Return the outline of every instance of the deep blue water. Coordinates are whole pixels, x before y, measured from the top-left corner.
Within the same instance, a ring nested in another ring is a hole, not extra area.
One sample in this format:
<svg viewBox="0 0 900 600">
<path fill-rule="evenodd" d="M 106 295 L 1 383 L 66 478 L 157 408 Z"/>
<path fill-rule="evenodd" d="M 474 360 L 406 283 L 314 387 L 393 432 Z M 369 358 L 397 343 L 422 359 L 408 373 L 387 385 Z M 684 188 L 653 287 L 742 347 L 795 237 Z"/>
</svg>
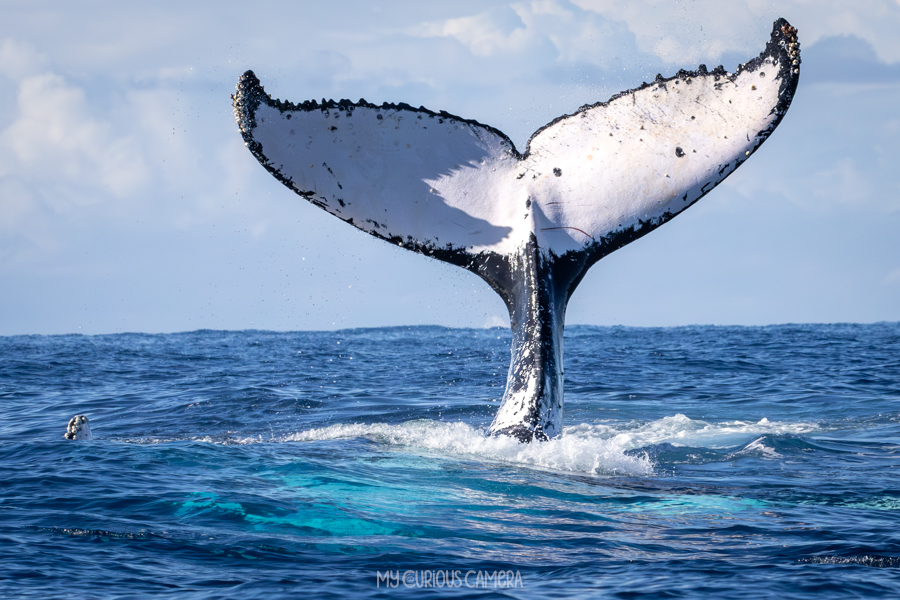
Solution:
<svg viewBox="0 0 900 600">
<path fill-rule="evenodd" d="M 566 330 L 566 402 L 563 439 L 532 446 L 484 437 L 503 391 L 508 358 L 508 332 L 424 327 L 293 333 L 203 331 L 170 335 L 18 336 L 0 339 L 0 598 L 233 598 L 503 596 L 522 598 L 595 597 L 632 598 L 898 598 L 900 590 L 900 324 L 645 329 L 572 327 Z M 83 413 L 90 417 L 95 440 L 75 443 L 62 438 L 68 418 Z M 444 583 L 434 591 L 416 588 L 417 582 Z M 388 570 L 400 579 L 378 579 Z"/>
</svg>

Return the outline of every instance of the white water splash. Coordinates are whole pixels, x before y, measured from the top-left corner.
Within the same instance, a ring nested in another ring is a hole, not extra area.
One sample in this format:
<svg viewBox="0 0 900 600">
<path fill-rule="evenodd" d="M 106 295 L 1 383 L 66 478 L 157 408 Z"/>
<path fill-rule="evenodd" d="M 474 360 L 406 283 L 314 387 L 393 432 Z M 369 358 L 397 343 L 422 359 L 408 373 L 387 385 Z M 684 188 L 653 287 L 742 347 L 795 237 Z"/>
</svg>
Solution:
<svg viewBox="0 0 900 600">
<path fill-rule="evenodd" d="M 783 458 L 783 456 L 774 449 L 767 446 L 763 437 L 760 437 L 750 443 L 740 450 L 734 453 L 734 456 L 747 455 L 757 453 L 768 459 L 774 459 Z"/>
<path fill-rule="evenodd" d="M 728 448 L 745 444 L 764 435 L 799 435 L 818 430 L 820 426 L 814 423 L 790 423 L 774 422 L 764 418 L 757 422 L 737 421 L 727 421 L 715 423 L 691 419 L 681 413 L 643 424 L 636 423 L 630 426 L 619 424 L 583 424 L 564 429 L 567 435 L 595 436 L 614 441 L 625 449 L 634 449 L 664 443 L 669 443 L 675 446 L 717 449 Z"/>
<path fill-rule="evenodd" d="M 551 441 L 527 444 L 508 437 L 488 437 L 484 430 L 459 422 L 441 422 L 424 419 L 397 424 L 340 424 L 269 438 L 262 437 L 230 438 L 227 443 L 251 444 L 258 443 L 312 442 L 327 440 L 365 438 L 387 445 L 427 451 L 446 456 L 471 457 L 510 464 L 567 472 L 601 475 L 649 476 L 654 474 L 654 464 L 647 455 L 632 451 L 666 442 L 675 446 L 718 449 L 744 445 L 757 438 L 756 451 L 764 448 L 758 437 L 766 435 L 803 434 L 820 429 L 817 424 L 772 422 L 765 418 L 757 422 L 729 421 L 714 423 L 691 419 L 681 413 L 646 423 L 581 424 L 565 428 L 562 436 Z M 217 442 L 208 436 L 197 441 Z M 772 450 L 768 458 L 781 457 Z"/>
<path fill-rule="evenodd" d="M 358 437 L 363 437 L 387 444 L 433 451 L 443 455 L 470 456 L 501 462 L 563 471 L 601 475 L 617 474 L 622 475 L 645 476 L 653 474 L 653 465 L 647 457 L 626 455 L 624 448 L 615 441 L 588 435 L 569 434 L 547 442 L 526 444 L 509 437 L 489 437 L 481 430 L 463 423 L 447 423 L 424 420 L 418 420 L 395 425 L 383 424 L 338 425 L 301 432 L 285 437 L 283 441 L 303 442 Z"/>
</svg>

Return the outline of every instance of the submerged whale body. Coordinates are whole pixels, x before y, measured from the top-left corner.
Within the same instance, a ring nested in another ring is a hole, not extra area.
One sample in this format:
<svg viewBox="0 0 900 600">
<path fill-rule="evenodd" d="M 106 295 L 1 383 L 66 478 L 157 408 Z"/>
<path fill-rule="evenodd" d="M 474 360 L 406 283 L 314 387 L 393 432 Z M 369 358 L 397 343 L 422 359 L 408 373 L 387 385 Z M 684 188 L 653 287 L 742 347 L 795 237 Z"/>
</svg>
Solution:
<svg viewBox="0 0 900 600">
<path fill-rule="evenodd" d="M 300 196 L 363 231 L 394 244 L 470 270 L 485 280 L 503 299 L 509 310 L 513 339 L 506 391 L 490 432 L 527 441 L 549 439 L 560 435 L 563 405 L 563 329 L 567 302 L 589 268 L 602 258 L 664 224 L 710 191 L 754 153 L 781 121 L 793 98 L 799 77 L 799 47 L 795 29 L 782 19 L 776 21 L 765 51 L 733 72 L 701 66 L 615 95 L 608 102 L 588 105 L 535 131 L 522 154 L 504 133 L 478 122 L 401 103 L 376 105 L 363 101 L 308 101 L 298 104 L 270 98 L 251 70 L 241 76 L 232 105 L 246 146 L 270 173 Z"/>
</svg>

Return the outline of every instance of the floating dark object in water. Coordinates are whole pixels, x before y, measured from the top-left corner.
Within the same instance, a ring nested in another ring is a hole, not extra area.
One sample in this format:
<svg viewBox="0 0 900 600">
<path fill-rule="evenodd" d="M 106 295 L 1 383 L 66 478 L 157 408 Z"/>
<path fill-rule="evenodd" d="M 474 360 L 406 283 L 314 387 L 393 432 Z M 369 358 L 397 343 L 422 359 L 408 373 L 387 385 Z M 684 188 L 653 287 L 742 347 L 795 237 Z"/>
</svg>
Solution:
<svg viewBox="0 0 900 600">
<path fill-rule="evenodd" d="M 705 65 L 617 94 L 607 102 L 583 106 L 573 114 L 559 117 L 533 134 L 522 154 L 505 134 L 489 126 L 441 112 L 400 104 L 314 100 L 297 104 L 270 98 L 251 70 L 241 76 L 232 104 L 246 146 L 266 169 L 289 188 L 321 208 L 368 233 L 396 245 L 463 267 L 479 275 L 501 296 L 509 310 L 513 335 L 512 356 L 504 398 L 490 431 L 527 441 L 552 439 L 561 433 L 563 398 L 563 329 L 567 302 L 589 268 L 600 259 L 666 223 L 718 185 L 766 140 L 785 115 L 797 87 L 800 60 L 795 28 L 779 18 L 764 51 L 732 73 L 720 66 L 709 72 Z M 340 129 L 331 122 L 343 112 Z"/>
<path fill-rule="evenodd" d="M 68 423 L 66 432 L 64 438 L 70 440 L 92 440 L 93 438 L 88 419 L 85 415 L 75 415 Z"/>
</svg>

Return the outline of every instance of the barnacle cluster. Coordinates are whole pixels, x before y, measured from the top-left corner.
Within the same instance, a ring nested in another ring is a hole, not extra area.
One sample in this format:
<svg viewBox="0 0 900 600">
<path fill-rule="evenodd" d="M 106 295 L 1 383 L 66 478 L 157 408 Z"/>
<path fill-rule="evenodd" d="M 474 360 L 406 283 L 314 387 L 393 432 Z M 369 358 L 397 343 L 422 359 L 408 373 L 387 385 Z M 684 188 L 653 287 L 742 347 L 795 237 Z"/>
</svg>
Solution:
<svg viewBox="0 0 900 600">
<path fill-rule="evenodd" d="M 264 91 L 259 80 L 252 71 L 247 70 L 240 78 L 236 87 L 237 93 L 232 96 L 234 114 L 240 130 L 245 137 L 245 142 L 249 142 L 247 137 L 256 125 L 254 117 Z"/>
<path fill-rule="evenodd" d="M 800 44 L 797 37 L 797 29 L 790 25 L 786 24 L 781 27 L 781 30 L 785 38 L 786 49 L 791 60 L 794 75 L 799 74 L 799 65 L 801 61 L 800 56 Z"/>
</svg>

